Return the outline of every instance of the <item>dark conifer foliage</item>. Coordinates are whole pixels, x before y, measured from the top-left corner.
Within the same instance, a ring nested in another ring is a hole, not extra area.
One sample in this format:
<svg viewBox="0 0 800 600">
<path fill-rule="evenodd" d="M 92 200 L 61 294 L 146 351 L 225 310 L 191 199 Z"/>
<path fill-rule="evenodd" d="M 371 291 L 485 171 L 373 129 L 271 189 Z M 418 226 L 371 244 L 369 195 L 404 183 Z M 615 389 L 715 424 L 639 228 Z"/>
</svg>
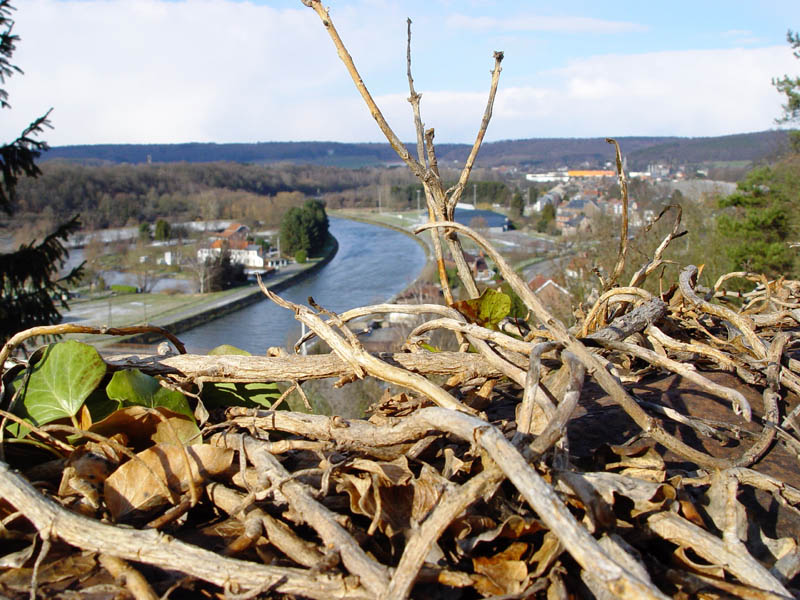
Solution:
<svg viewBox="0 0 800 600">
<path fill-rule="evenodd" d="M 317 199 L 312 199 L 305 202 L 304 207 L 293 207 L 285 215 L 282 221 L 280 231 L 283 254 L 293 255 L 299 251 L 305 252 L 307 256 L 317 255 L 322 249 L 328 237 L 328 221 L 324 203 Z"/>
<path fill-rule="evenodd" d="M 16 332 L 29 327 L 59 322 L 61 316 L 56 304 L 67 309 L 65 285 L 80 277 L 80 266 L 62 278 L 57 278 L 58 272 L 63 266 L 68 253 L 64 244 L 71 233 L 79 229 L 81 223 L 75 217 L 60 226 L 40 243 L 34 241 L 23 245 L 15 252 L 0 255 L 0 340 L 5 340 Z M 47 147 L 47 143 L 35 138 L 49 125 L 48 113 L 36 119 L 14 140 L 0 147 L 0 170 L 2 177 L 0 184 L 0 208 L 8 214 L 13 214 L 16 189 L 20 176 L 35 177 L 40 173 L 35 161 Z M 0 0 L 0 83 L 5 83 L 7 77 L 23 71 L 10 63 L 18 38 L 13 32 L 14 22 L 12 16 L 14 9 L 7 0 Z M 7 91 L 0 88 L 0 108 L 10 108 Z"/>
</svg>

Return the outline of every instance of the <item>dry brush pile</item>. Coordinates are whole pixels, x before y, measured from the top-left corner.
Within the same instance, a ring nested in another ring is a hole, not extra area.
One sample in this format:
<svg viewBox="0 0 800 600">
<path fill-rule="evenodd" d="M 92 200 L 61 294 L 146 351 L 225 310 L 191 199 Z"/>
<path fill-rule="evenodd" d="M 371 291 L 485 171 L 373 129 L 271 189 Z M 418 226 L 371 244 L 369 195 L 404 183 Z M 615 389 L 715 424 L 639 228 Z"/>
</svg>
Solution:
<svg viewBox="0 0 800 600">
<path fill-rule="evenodd" d="M 732 272 L 707 290 L 697 286 L 698 268 L 687 265 L 676 282 L 661 282 L 659 295 L 644 290 L 644 281 L 658 273 L 671 240 L 682 234 L 680 221 L 626 287 L 617 283 L 626 264 L 627 219 L 623 219 L 618 263 L 572 329 L 555 319 L 486 239 L 451 220 L 489 121 L 503 54 L 496 53 L 489 101 L 473 151 L 455 188 L 444 190 L 438 175 L 432 129 L 424 130 L 411 74 L 409 25 L 408 79 L 418 138 L 416 159 L 396 139 L 362 82 L 328 15 L 317 1 L 302 0 L 318 13 L 366 102 L 390 142 L 424 184 L 430 219 L 418 232 L 430 231 L 447 305 L 374 305 L 334 315 L 310 300 L 308 306 L 292 304 L 261 285 L 267 297 L 289 310 L 332 350 L 327 355 L 299 356 L 275 350 L 262 357 L 238 354 L 188 355 L 174 336 L 168 336 L 180 353 L 96 357 L 72 341 L 50 346 L 4 374 L 2 461 L 0 465 L 0 594 L 9 597 L 113 598 L 210 597 L 404 598 L 408 597 L 793 598 L 799 593 L 800 547 L 774 523 L 799 522 L 800 488 L 760 467 L 775 452 L 796 472 L 800 443 L 796 401 L 800 388 L 800 363 L 794 358 L 800 314 L 800 282 Z M 378 378 L 395 390 L 376 400 L 368 419 L 349 419 L 286 410 L 272 383 L 286 382 L 302 393 L 302 381 L 337 377 L 342 386 L 364 377 Z M 354 318 L 388 312 L 410 312 L 427 318 L 395 354 L 366 353 L 347 325 Z M 710 418 L 638 398 L 632 387 L 671 372 L 725 408 L 724 418 Z M 483 249 L 531 313 L 526 323 L 507 319 L 509 296 L 479 292 L 462 255 L 459 236 L 468 236 Z M 627 441 L 611 443 L 613 422 L 586 414 L 577 428 L 575 416 L 600 396 L 618 408 L 632 426 Z M 443 267 L 445 247 L 456 262 L 470 300 L 454 303 Z M 0 365 L 30 336 L 86 330 L 64 325 L 18 333 L 0 352 Z M 459 352 L 437 352 L 425 343 L 428 331 L 450 330 L 460 344 Z M 754 489 L 770 500 L 771 519 L 755 518 L 757 507 L 743 501 Z M 582 437 L 604 437 L 608 442 L 577 454 Z M 752 280 L 751 293 L 727 292 L 732 280 Z M 114 405 L 101 418 L 95 413 L 103 403 Z"/>
</svg>

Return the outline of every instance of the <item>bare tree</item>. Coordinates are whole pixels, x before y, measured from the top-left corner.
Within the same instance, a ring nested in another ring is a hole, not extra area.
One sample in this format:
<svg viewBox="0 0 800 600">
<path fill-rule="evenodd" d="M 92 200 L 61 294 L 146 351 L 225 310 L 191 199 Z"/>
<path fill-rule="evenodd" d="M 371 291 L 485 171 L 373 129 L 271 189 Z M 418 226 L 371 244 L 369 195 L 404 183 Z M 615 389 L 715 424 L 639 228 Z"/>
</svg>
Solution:
<svg viewBox="0 0 800 600">
<path fill-rule="evenodd" d="M 494 51 L 494 63 L 486 108 L 474 143 L 456 184 L 446 190 L 439 170 L 434 143 L 434 128 L 425 128 L 421 115 L 420 104 L 422 95 L 415 90 L 411 66 L 411 19 L 407 20 L 407 75 L 410 94 L 408 100 L 412 108 L 417 140 L 415 158 L 393 131 L 369 92 L 336 29 L 327 10 L 319 0 L 301 0 L 303 4 L 311 8 L 318 14 L 331 38 L 357 89 L 390 145 L 423 185 L 430 222 L 453 221 L 454 210 L 462 195 L 471 173 L 491 117 L 504 55 L 502 51 Z M 454 301 L 445 270 L 441 236 L 445 240 L 469 296 L 475 299 L 479 294 L 470 269 L 464 257 L 459 239 L 451 229 L 447 228 L 442 232 L 434 228 L 431 233 L 438 271 L 446 302 L 450 304 Z"/>
</svg>

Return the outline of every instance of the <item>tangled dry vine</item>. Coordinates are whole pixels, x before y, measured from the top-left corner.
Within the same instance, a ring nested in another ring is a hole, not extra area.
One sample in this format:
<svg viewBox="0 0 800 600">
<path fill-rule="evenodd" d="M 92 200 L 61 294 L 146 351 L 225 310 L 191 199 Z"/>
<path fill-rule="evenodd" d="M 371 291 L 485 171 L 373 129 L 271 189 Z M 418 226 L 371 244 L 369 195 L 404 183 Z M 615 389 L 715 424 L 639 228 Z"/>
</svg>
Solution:
<svg viewBox="0 0 800 600">
<path fill-rule="evenodd" d="M 800 553 L 795 537 L 756 517 L 764 497 L 782 523 L 800 522 L 800 490 L 784 475 L 795 473 L 800 452 L 800 364 L 794 356 L 800 313 L 800 282 L 735 272 L 719 279 L 711 290 L 697 286 L 698 268 L 690 264 L 658 295 L 642 287 L 662 263 L 670 242 L 681 235 L 679 209 L 674 228 L 625 286 L 617 285 L 627 259 L 627 219 L 623 219 L 618 264 L 581 321 L 570 328 L 554 317 L 485 238 L 453 221 L 453 211 L 469 176 L 490 119 L 503 55 L 495 52 L 488 103 L 473 149 L 455 187 L 445 189 L 437 167 L 433 129 L 424 129 L 411 71 L 409 21 L 408 80 L 417 138 L 416 158 L 399 142 L 364 85 L 326 9 L 317 0 L 301 0 L 318 14 L 365 102 L 391 144 L 424 186 L 430 221 L 416 232 L 430 232 L 447 305 L 373 305 L 338 314 L 289 302 L 260 284 L 267 297 L 294 313 L 331 352 L 305 357 L 276 352 L 269 356 L 121 355 L 104 359 L 111 372 L 135 368 L 194 398 L 201 428 L 186 441 L 162 412 L 152 426 L 169 425 L 159 442 L 140 451 L 132 441 L 57 423 L 32 428 L 31 436 L 57 458 L 30 464 L 13 454 L 0 463 L 1 532 L 21 549 L 1 557 L 0 592 L 22 595 L 93 580 L 142 600 L 201 589 L 211 597 L 407 598 L 439 596 L 446 587 L 457 597 L 642 598 L 689 597 L 704 591 L 744 598 L 796 598 Z M 232 406 L 209 413 L 202 410 L 202 387 L 217 383 L 301 382 L 338 376 L 343 384 L 370 376 L 393 386 L 364 419 Z M 444 269 L 444 247 L 450 252 L 469 297 L 481 296 L 462 254 L 460 235 L 479 245 L 530 311 L 530 320 L 485 327 L 455 309 Z M 402 349 L 390 354 L 367 353 L 347 325 L 355 318 L 391 312 L 411 313 L 424 318 Z M 429 352 L 415 342 L 432 330 L 450 330 L 460 343 L 460 352 Z M 0 352 L 3 359 L 26 336 L 69 332 L 58 327 L 20 334 Z M 58 579 L 55 566 L 70 548 L 84 551 Z M 666 379 L 692 392 L 678 402 L 658 384 Z M 686 410 L 690 395 L 714 406 L 713 416 Z M 755 283 L 749 294 L 732 293 L 724 286 L 736 278 Z M 763 465 L 772 454 L 791 466 L 775 476 Z M 86 459 L 109 466 L 100 479 L 86 472 Z M 627 189 L 616 146 L 621 189 Z M 133 483 L 120 486 L 122 470 Z"/>
</svg>

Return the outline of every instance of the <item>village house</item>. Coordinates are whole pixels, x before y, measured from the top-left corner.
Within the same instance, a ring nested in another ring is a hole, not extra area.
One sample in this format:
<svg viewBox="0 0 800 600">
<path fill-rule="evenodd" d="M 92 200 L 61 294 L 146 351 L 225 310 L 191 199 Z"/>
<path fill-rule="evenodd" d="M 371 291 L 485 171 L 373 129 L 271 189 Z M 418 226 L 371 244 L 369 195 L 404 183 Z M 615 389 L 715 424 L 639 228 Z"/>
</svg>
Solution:
<svg viewBox="0 0 800 600">
<path fill-rule="evenodd" d="M 261 272 L 273 269 L 279 269 L 289 264 L 288 260 L 279 256 L 276 250 L 266 253 L 261 245 L 248 241 L 249 228 L 245 225 L 238 223 L 231 223 L 225 230 L 208 238 L 212 240 L 208 247 L 199 249 L 197 253 L 198 260 L 202 261 L 219 256 L 226 248 L 233 263 L 240 264 L 245 267 L 245 271 L 250 273 Z"/>
<path fill-rule="evenodd" d="M 564 235 L 572 235 L 576 233 L 589 230 L 591 226 L 591 219 L 600 214 L 601 210 L 597 203 L 593 200 L 582 195 L 577 195 L 568 202 L 558 207 L 556 213 L 556 225 Z"/>
<path fill-rule="evenodd" d="M 577 216 L 573 217 L 566 221 L 562 221 L 558 223 L 559 228 L 563 236 L 573 236 L 579 233 L 591 231 L 591 221 L 584 214 L 580 214 Z"/>
<path fill-rule="evenodd" d="M 464 251 L 464 257 L 469 267 L 476 282 L 481 283 L 491 282 L 494 276 L 493 271 L 489 268 L 488 264 L 482 252 L 478 256 Z M 456 269 L 456 263 L 451 259 L 445 259 L 445 267 L 449 269 Z"/>
<path fill-rule="evenodd" d="M 552 279 L 542 275 L 538 275 L 529 282 L 528 286 L 545 306 L 550 310 L 562 308 L 571 304 L 571 295 L 565 288 L 558 284 Z"/>
<path fill-rule="evenodd" d="M 462 205 L 457 205 L 453 217 L 454 221 L 473 228 L 485 227 L 490 232 L 497 233 L 507 231 L 509 226 L 509 219 L 504 215 L 493 211 L 469 208 Z"/>
<path fill-rule="evenodd" d="M 593 261 L 586 252 L 572 257 L 566 265 L 564 269 L 564 273 L 567 278 L 577 281 L 582 281 L 587 279 L 591 273 L 593 268 Z"/>
</svg>

